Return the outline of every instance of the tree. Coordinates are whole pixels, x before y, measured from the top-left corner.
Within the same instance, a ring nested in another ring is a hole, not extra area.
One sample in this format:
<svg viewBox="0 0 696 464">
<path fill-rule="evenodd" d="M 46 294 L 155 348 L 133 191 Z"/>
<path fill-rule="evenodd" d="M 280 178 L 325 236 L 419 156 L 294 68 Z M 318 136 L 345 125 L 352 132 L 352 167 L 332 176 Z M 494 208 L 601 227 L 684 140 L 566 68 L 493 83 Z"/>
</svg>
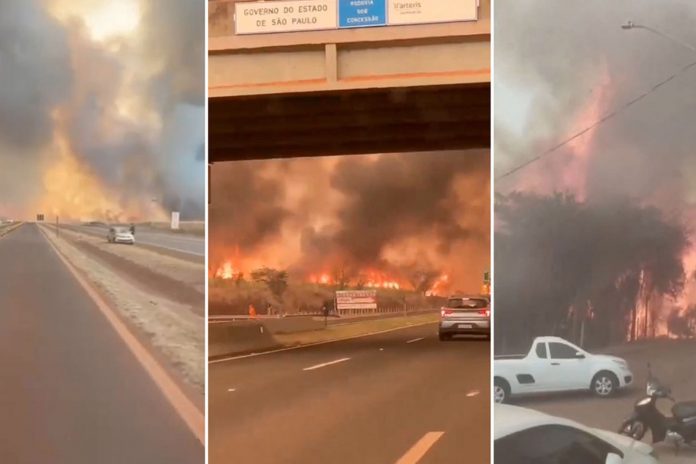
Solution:
<svg viewBox="0 0 696 464">
<path fill-rule="evenodd" d="M 335 267 L 332 272 L 333 281 L 335 285 L 338 290 L 343 290 L 347 288 L 352 278 L 352 274 L 347 266 L 348 265 L 343 264 Z"/>
<path fill-rule="evenodd" d="M 684 227 L 665 220 L 657 209 L 645 207 L 627 200 L 619 200 L 600 203 L 579 202 L 571 195 L 558 194 L 550 196 L 520 193 L 496 197 L 496 218 L 499 224 L 495 233 L 496 305 L 496 341 L 503 340 L 519 349 L 535 336 L 557 333 L 566 326 L 569 336 L 578 337 L 580 325 L 584 325 L 588 343 L 599 345 L 649 335 L 654 324 L 647 302 L 655 298 L 676 296 L 684 286 L 684 272 L 681 258 L 689 243 Z"/>
<path fill-rule="evenodd" d="M 274 269 L 266 267 L 255 270 L 250 274 L 253 281 L 266 284 L 273 295 L 280 301 L 288 285 L 287 280 L 288 276 L 287 271 Z"/>
<path fill-rule="evenodd" d="M 415 291 L 423 295 L 425 295 L 433 286 L 440 274 L 437 271 L 429 269 L 416 269 L 410 273 L 409 280 Z"/>
</svg>

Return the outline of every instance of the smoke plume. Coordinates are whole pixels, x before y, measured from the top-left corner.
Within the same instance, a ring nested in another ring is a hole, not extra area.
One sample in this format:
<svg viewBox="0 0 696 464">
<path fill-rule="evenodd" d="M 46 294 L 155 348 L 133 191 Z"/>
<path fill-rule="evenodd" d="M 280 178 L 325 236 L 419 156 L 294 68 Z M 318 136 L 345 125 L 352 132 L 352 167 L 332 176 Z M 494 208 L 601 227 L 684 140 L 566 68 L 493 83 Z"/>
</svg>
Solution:
<svg viewBox="0 0 696 464">
<path fill-rule="evenodd" d="M 27 0 L 7 0 L 0 3 L 0 191 L 0 208 L 10 215 L 27 218 L 39 212 L 75 219 L 129 218 L 142 220 L 164 218 L 169 210 L 181 210 L 183 220 L 203 218 L 205 165 L 200 155 L 204 132 L 204 3 L 188 1 L 126 0 L 117 5 L 107 1 Z M 110 9 L 131 5 L 135 13 L 114 13 L 109 19 Z M 125 21 L 123 29 L 106 36 L 100 33 Z"/>
<path fill-rule="evenodd" d="M 479 292 L 483 272 L 488 270 L 490 209 L 489 198 L 489 154 L 481 151 L 405 154 L 392 154 L 287 160 L 233 162 L 215 165 L 213 170 L 210 217 L 211 263 L 215 265 L 230 258 L 235 265 L 251 269 L 265 265 L 288 269 L 298 275 L 345 270 L 355 273 L 367 270 L 383 271 L 404 279 L 418 270 L 436 270 L 451 274 L 453 285 L 464 291 Z"/>
</svg>

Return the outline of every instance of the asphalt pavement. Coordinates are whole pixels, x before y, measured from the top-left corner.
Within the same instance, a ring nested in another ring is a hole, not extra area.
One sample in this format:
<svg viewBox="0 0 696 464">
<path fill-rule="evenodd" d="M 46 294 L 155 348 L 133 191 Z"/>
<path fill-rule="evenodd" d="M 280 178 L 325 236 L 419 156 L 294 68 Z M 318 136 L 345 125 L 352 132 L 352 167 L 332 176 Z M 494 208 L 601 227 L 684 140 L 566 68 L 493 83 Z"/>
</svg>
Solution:
<svg viewBox="0 0 696 464">
<path fill-rule="evenodd" d="M 651 363 L 653 372 L 660 380 L 672 388 L 674 397 L 679 401 L 696 401 L 696 377 L 693 373 L 694 359 L 696 352 L 696 341 L 679 341 L 659 340 L 625 345 L 606 350 L 600 350 L 595 352 L 617 355 L 627 360 L 636 378 L 633 386 L 608 399 L 599 398 L 584 392 L 516 398 L 513 403 L 519 406 L 538 410 L 550 414 L 571 419 L 589 426 L 616 432 L 624 420 L 630 415 L 637 400 L 645 396 L 645 385 L 647 377 L 647 362 Z M 683 448 L 677 455 L 673 446 L 665 442 L 654 445 L 660 464 L 684 464 L 696 462 L 696 448 Z M 660 400 L 659 405 L 663 414 L 670 415 L 671 403 L 667 400 Z M 644 438 L 644 442 L 651 443 L 651 437 L 649 431 Z"/>
<path fill-rule="evenodd" d="M 429 324 L 371 336 L 213 363 L 209 367 L 209 456 L 211 464 L 303 464 L 326 463 L 339 464 L 488 463 L 490 444 L 489 342 L 483 339 L 460 339 L 441 343 L 437 338 L 437 325 Z"/>
<path fill-rule="evenodd" d="M 35 224 L 26 224 L 0 240 L 0 392 L 0 410 L 4 419 L 0 422 L 0 461 L 14 464 L 35 463 L 193 464 L 205 462 L 203 446 L 191 432 L 48 243 Z"/>
<path fill-rule="evenodd" d="M 180 233 L 166 232 L 149 228 L 145 226 L 136 226 L 135 234 L 136 244 L 167 250 L 197 257 L 204 257 L 206 249 L 205 242 L 205 237 L 191 235 Z M 105 237 L 108 231 L 108 227 L 100 225 L 82 225 L 78 226 L 73 226 L 76 230 L 96 235 Z"/>
</svg>

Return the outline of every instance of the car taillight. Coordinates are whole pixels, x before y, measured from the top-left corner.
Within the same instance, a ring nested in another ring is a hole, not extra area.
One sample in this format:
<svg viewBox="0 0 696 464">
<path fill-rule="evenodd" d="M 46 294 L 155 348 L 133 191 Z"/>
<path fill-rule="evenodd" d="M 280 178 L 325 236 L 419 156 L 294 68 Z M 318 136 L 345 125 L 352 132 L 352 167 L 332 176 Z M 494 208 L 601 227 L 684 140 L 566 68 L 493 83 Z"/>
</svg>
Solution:
<svg viewBox="0 0 696 464">
<path fill-rule="evenodd" d="M 445 308 L 441 309 L 441 316 L 444 317 L 451 315 L 453 312 L 453 310 L 449 309 L 443 309 Z"/>
<path fill-rule="evenodd" d="M 490 317 L 490 310 L 488 309 L 483 309 L 478 312 L 480 313 L 478 314 L 483 315 L 487 317 Z"/>
</svg>

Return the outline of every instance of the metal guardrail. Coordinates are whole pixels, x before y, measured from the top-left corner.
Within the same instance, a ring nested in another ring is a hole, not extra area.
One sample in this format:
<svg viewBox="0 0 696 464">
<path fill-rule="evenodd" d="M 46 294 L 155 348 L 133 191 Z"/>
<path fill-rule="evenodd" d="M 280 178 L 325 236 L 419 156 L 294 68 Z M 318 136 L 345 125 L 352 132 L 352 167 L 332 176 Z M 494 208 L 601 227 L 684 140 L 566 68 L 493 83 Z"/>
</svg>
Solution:
<svg viewBox="0 0 696 464">
<path fill-rule="evenodd" d="M 431 312 L 439 311 L 440 308 L 425 308 L 418 306 L 401 306 L 399 307 L 394 307 L 371 309 L 340 310 L 339 312 L 331 312 L 327 317 L 330 319 L 345 319 L 385 315 L 396 315 L 401 314 L 406 315 L 418 313 Z M 321 312 L 300 312 L 288 314 L 275 314 L 271 315 L 263 314 L 259 314 L 252 316 L 244 314 L 234 315 L 209 315 L 208 320 L 212 323 L 255 320 L 267 320 L 284 319 L 302 317 L 322 317 L 325 315 Z"/>
</svg>

